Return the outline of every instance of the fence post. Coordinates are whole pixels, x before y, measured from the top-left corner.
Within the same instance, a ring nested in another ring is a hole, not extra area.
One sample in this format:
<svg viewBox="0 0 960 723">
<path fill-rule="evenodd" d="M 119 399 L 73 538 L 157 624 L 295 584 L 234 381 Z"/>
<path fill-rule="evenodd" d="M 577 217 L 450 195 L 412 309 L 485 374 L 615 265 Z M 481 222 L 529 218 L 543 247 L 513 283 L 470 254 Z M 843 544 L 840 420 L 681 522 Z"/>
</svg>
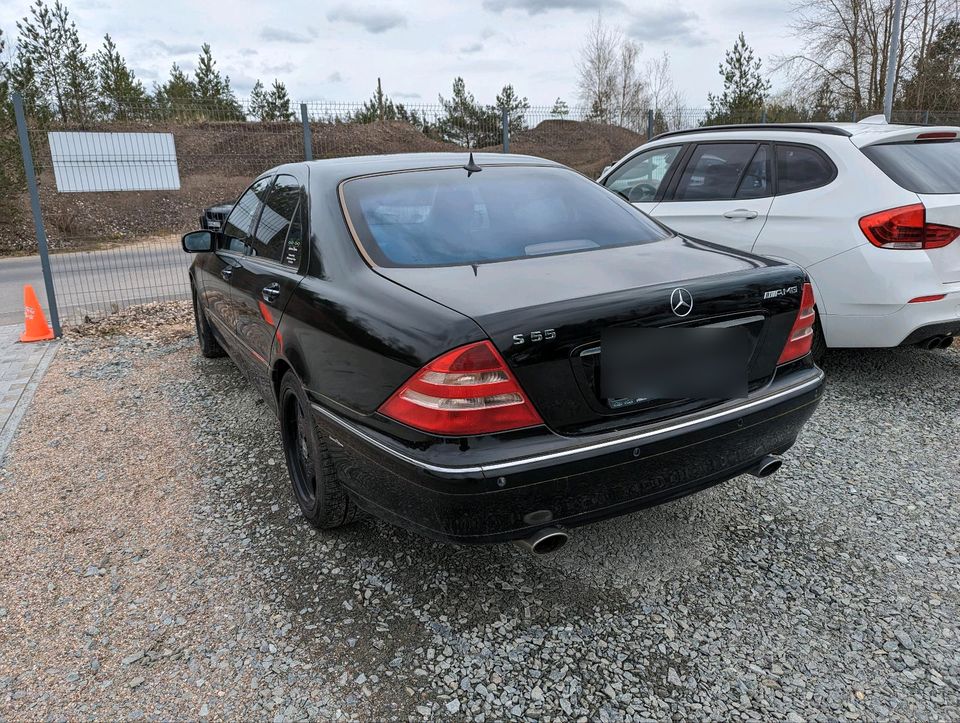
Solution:
<svg viewBox="0 0 960 723">
<path fill-rule="evenodd" d="M 857 111 L 856 107 L 854 107 L 852 113 L 852 121 L 853 123 L 857 123 Z"/>
<path fill-rule="evenodd" d="M 37 240 L 52 328 L 56 338 L 60 338 L 62 334 L 49 257 L 48 242 L 42 216 L 37 185 L 37 180 L 30 147 L 22 96 L 19 92 L 15 91 L 12 96 L 19 140 Z"/>
<path fill-rule="evenodd" d="M 647 114 L 647 140 L 649 141 L 653 138 L 654 124 L 654 109 L 648 109 Z"/>
<path fill-rule="evenodd" d="M 766 124 L 767 122 L 767 111 L 765 107 L 764 107 L 761 112 L 761 124 Z"/>
<path fill-rule="evenodd" d="M 301 120 L 303 129 L 304 151 L 305 161 L 313 161 L 312 146 L 312 137 L 308 114 L 307 105 L 306 103 L 301 103 L 300 107 L 301 115 Z"/>
<path fill-rule="evenodd" d="M 925 110 L 924 113 L 923 120 L 923 124 L 928 126 L 929 122 L 929 110 Z"/>
<path fill-rule="evenodd" d="M 510 139 L 509 126 L 509 113 L 507 108 L 502 108 L 502 135 L 503 153 L 509 153 L 509 143 Z"/>
</svg>

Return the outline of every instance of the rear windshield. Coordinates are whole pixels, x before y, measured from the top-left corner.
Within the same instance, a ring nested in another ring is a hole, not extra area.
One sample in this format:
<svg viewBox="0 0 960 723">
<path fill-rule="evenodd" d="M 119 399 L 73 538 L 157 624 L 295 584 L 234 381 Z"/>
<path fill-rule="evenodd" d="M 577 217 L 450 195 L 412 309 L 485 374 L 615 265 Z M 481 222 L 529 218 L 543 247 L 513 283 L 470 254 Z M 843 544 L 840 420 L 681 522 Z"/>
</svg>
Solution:
<svg viewBox="0 0 960 723">
<path fill-rule="evenodd" d="M 571 170 L 552 167 L 510 166 L 490 166 L 470 174 L 462 168 L 415 171 L 359 178 L 348 181 L 342 187 L 347 212 L 362 246 L 375 263 L 382 266 L 425 266 L 464 265 L 644 243 L 668 237 L 669 233 L 616 195 Z"/>
<path fill-rule="evenodd" d="M 885 144 L 868 146 L 862 149 L 865 155 L 873 161 L 886 175 L 903 188 L 917 193 L 930 194 L 960 193 L 960 142 L 931 142 Z"/>
</svg>

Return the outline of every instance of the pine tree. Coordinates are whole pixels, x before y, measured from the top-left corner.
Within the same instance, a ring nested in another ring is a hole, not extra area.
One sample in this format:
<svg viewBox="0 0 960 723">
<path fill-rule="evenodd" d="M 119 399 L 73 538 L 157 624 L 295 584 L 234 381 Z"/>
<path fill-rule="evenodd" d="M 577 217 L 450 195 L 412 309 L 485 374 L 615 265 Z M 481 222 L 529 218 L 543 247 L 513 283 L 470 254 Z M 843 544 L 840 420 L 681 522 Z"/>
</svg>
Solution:
<svg viewBox="0 0 960 723">
<path fill-rule="evenodd" d="M 254 85 L 249 98 L 249 113 L 256 119 L 262 121 L 267 120 L 267 96 L 262 82 L 258 79 Z"/>
<path fill-rule="evenodd" d="M 197 116 L 196 99 L 196 84 L 177 64 L 173 63 L 168 80 L 162 85 L 155 85 L 154 94 L 154 103 L 161 117 L 190 118 Z"/>
<path fill-rule="evenodd" d="M 466 88 L 462 76 L 454 79 L 451 100 L 446 100 L 442 95 L 438 98 L 444 110 L 444 115 L 437 123 L 437 131 L 442 140 L 470 148 L 494 145 L 500 142 L 500 116 L 494 108 L 481 106 Z"/>
<path fill-rule="evenodd" d="M 9 218 L 15 211 L 16 205 L 11 203 L 13 196 L 12 189 L 19 188 L 23 180 L 23 167 L 21 161 L 15 121 L 11 99 L 11 76 L 12 70 L 7 60 L 6 42 L 1 28 L 0 30 L 0 191 L 0 217 Z"/>
<path fill-rule="evenodd" d="M 122 120 L 137 116 L 146 103 L 147 97 L 144 88 L 117 49 L 110 35 L 105 34 L 103 47 L 94 57 L 99 87 L 100 110 L 103 115 L 109 118 Z"/>
<path fill-rule="evenodd" d="M 266 95 L 266 110 L 267 119 L 273 121 L 287 121 L 292 120 L 293 114 L 290 108 L 290 99 L 285 85 L 277 79 L 275 79 L 271 89 Z"/>
<path fill-rule="evenodd" d="M 49 103 L 61 121 L 67 121 L 69 110 L 66 87 L 66 66 L 67 40 L 63 34 L 68 22 L 68 10 L 57 0 L 52 11 L 42 0 L 37 0 L 30 8 L 30 15 L 16 23 L 19 32 L 18 53 L 18 65 L 21 72 L 28 72 L 42 91 L 37 98 Z"/>
<path fill-rule="evenodd" d="M 551 115 L 557 117 L 562 120 L 569 114 L 569 107 L 565 101 L 558 97 L 551 111 Z"/>
<path fill-rule="evenodd" d="M 45 95 L 41 89 L 37 77 L 36 70 L 31 59 L 22 53 L 17 53 L 13 65 L 9 67 L 8 80 L 10 91 L 18 90 L 23 98 L 25 113 L 39 127 L 44 125 L 53 117 Z"/>
<path fill-rule="evenodd" d="M 378 78 L 376 88 L 370 100 L 364 102 L 360 108 L 348 116 L 348 121 L 356 123 L 369 123 L 380 120 L 397 120 L 397 107 L 389 97 L 384 93 L 380 78 Z"/>
<path fill-rule="evenodd" d="M 732 49 L 726 52 L 724 62 L 719 65 L 719 73 L 723 77 L 724 89 L 720 95 L 709 94 L 708 99 L 710 106 L 704 124 L 735 123 L 758 119 L 771 86 L 761 73 L 761 60 L 756 57 L 741 32 Z"/>
<path fill-rule="evenodd" d="M 530 105 L 526 97 L 520 98 L 515 91 L 512 84 L 504 85 L 501 93 L 496 96 L 495 112 L 502 125 L 502 114 L 506 109 L 509 119 L 509 129 L 511 134 L 524 130 L 526 126 L 526 113 L 529 109 Z"/>
<path fill-rule="evenodd" d="M 66 44 L 66 53 L 64 57 L 64 99 L 66 103 L 70 120 L 76 123 L 86 123 L 94 118 L 98 102 L 98 84 L 93 62 L 87 56 L 87 47 L 80 41 L 75 24 L 71 22 L 61 30 Z"/>
<path fill-rule="evenodd" d="M 216 67 L 209 44 L 203 43 L 195 76 L 196 99 L 204 111 L 213 115 L 215 120 L 240 120 L 244 118 L 242 111 L 231 89 L 229 76 L 222 76 Z"/>
<path fill-rule="evenodd" d="M 960 22 L 952 20 L 941 28 L 922 56 L 918 55 L 914 61 L 914 70 L 912 75 L 903 85 L 899 104 L 904 108 L 955 112 L 960 102 Z"/>
<path fill-rule="evenodd" d="M 427 121 L 414 110 L 409 110 L 401 103 L 396 103 L 383 91 L 381 82 L 378 77 L 376 88 L 372 97 L 362 104 L 360 108 L 347 116 L 346 121 L 353 123 L 371 123 L 378 120 L 391 121 L 404 121 L 412 124 L 425 133 L 428 129 Z"/>
</svg>

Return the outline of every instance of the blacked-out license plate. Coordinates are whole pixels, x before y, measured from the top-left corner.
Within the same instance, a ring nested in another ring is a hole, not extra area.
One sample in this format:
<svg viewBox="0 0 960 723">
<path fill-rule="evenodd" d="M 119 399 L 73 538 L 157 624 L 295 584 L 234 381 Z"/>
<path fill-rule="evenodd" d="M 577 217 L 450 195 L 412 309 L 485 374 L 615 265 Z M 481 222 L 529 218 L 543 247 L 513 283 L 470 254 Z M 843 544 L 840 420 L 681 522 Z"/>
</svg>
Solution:
<svg viewBox="0 0 960 723">
<path fill-rule="evenodd" d="M 601 394 L 606 399 L 734 399 L 747 397 L 747 371 L 750 353 L 750 340 L 746 329 L 733 327 L 681 327 L 677 328 L 633 328 L 604 330 L 601 337 Z"/>
</svg>

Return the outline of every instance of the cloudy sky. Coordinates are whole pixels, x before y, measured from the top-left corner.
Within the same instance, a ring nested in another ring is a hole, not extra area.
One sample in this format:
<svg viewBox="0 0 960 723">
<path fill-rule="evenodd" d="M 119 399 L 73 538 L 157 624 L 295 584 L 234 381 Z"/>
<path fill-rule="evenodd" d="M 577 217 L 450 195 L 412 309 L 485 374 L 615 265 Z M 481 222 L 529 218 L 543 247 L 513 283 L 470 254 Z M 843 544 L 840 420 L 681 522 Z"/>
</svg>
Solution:
<svg viewBox="0 0 960 723">
<path fill-rule="evenodd" d="M 511 83 L 534 104 L 550 104 L 558 96 L 576 104 L 576 59 L 586 29 L 600 10 L 606 22 L 643 44 L 646 58 L 670 52 L 675 82 L 691 106 L 705 105 L 707 92 L 720 90 L 717 64 L 741 30 L 769 68 L 774 57 L 796 46 L 789 32 L 789 0 L 405 0 L 285 0 L 281 2 L 227 0 L 64 0 L 89 48 L 95 49 L 107 31 L 147 87 L 165 78 L 172 61 L 191 71 L 201 42 L 210 42 L 220 69 L 229 75 L 237 95 L 245 98 L 256 79 L 285 81 L 293 99 L 360 100 L 369 97 L 379 75 L 390 96 L 411 103 L 435 103 L 439 92 L 448 95 L 452 79 L 460 74 L 480 101 L 490 102 L 504 84 Z M 0 25 L 8 37 L 16 35 L 15 21 L 26 14 L 31 0 L 0 0 Z"/>
</svg>

